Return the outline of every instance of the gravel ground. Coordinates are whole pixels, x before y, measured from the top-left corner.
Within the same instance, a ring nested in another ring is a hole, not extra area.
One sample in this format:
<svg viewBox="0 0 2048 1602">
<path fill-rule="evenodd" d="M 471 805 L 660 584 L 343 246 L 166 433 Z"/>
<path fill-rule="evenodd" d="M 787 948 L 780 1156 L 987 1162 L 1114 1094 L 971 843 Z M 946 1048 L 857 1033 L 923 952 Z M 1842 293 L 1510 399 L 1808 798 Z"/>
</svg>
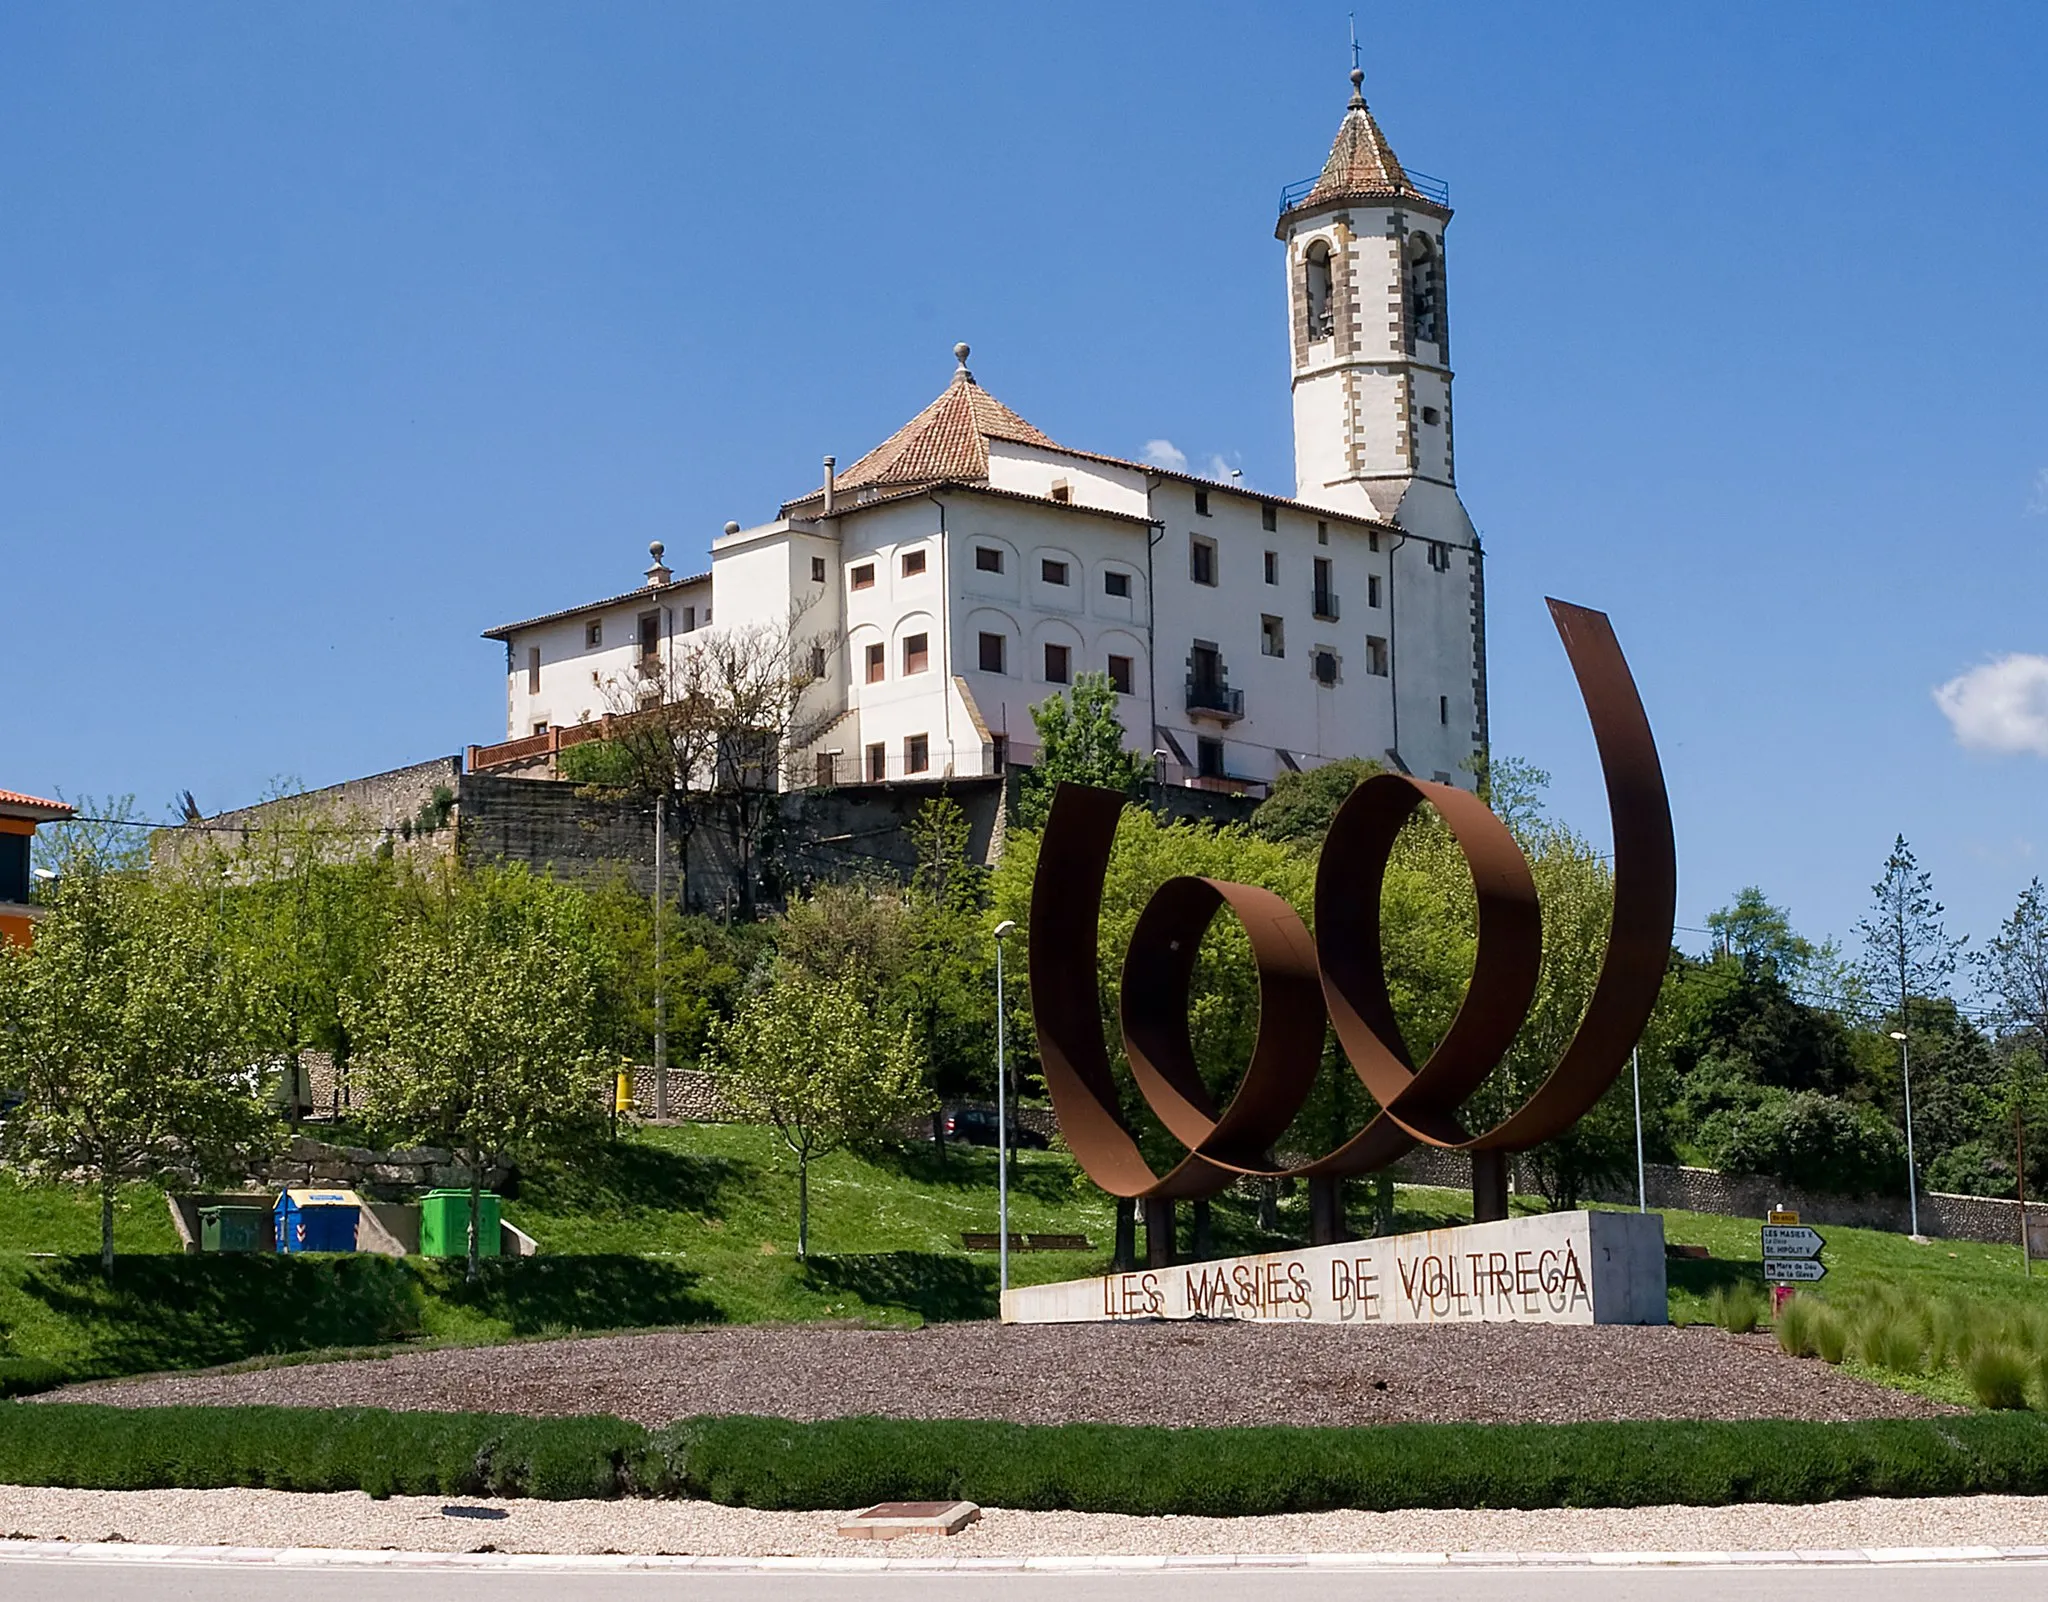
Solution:
<svg viewBox="0 0 2048 1602">
<path fill-rule="evenodd" d="M 568 1553 L 659 1553 L 725 1556 L 999 1557 L 1090 1554 L 1171 1555 L 1338 1552 L 1783 1551 L 1797 1549 L 2048 1545 L 2048 1498 L 1990 1497 L 1689 1508 L 1341 1512 L 1235 1519 L 1159 1518 L 988 1510 L 982 1520 L 953 1538 L 915 1537 L 884 1543 L 840 1539 L 834 1512 L 771 1513 L 692 1502 L 460 1502 L 398 1497 L 376 1502 L 359 1493 L 309 1494 L 246 1490 L 102 1492 L 0 1486 L 0 1538 L 173 1544 Z M 443 1512 L 446 1507 L 503 1510 L 504 1519 L 478 1519 Z"/>
<path fill-rule="evenodd" d="M 544 1415 L 611 1413 L 652 1427 L 690 1414 L 739 1413 L 810 1419 L 855 1415 L 1055 1422 L 1323 1426 L 1423 1420 L 1522 1421 L 1785 1418 L 1827 1420 L 1934 1415 L 1956 1409 L 1849 1377 L 1821 1363 L 1785 1358 L 1767 1336 L 1733 1337 L 1712 1327 L 1580 1327 L 1504 1324 L 1364 1329 L 1256 1326 L 1229 1323 L 1035 1326 L 968 1323 L 889 1332 L 831 1325 L 733 1327 L 400 1354 L 389 1358 L 168 1376 L 65 1388 L 52 1399 L 135 1405 L 204 1404 L 367 1405 L 407 1409 L 508 1411 Z"/>
</svg>

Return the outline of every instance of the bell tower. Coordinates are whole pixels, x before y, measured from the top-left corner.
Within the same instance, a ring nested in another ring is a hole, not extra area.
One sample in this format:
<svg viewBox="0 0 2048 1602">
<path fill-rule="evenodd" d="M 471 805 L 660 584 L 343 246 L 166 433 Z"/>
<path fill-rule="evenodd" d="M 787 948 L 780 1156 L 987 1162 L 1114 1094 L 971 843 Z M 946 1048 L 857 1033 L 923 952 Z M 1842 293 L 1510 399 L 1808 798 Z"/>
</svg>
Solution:
<svg viewBox="0 0 2048 1602">
<path fill-rule="evenodd" d="M 1363 71 L 1353 66 L 1351 98 L 1319 177 L 1284 191 L 1276 236 L 1284 243 L 1289 305 L 1297 498 L 1355 514 L 1394 520 L 1428 538 L 1466 542 L 1472 534 L 1455 489 L 1444 233 L 1452 214 L 1444 185 L 1404 170 L 1362 96 Z"/>
</svg>

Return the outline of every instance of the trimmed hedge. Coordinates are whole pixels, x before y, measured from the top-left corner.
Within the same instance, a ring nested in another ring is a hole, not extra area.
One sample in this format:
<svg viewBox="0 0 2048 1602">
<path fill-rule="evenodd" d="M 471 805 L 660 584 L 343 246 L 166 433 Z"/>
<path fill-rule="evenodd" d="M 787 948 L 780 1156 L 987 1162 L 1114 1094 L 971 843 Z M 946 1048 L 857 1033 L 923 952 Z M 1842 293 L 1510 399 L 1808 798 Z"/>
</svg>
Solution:
<svg viewBox="0 0 2048 1602">
<path fill-rule="evenodd" d="M 246 1486 L 391 1494 L 604 1497 L 626 1494 L 697 1497 L 764 1509 L 846 1508 L 883 1500 L 964 1500 L 1017 1509 L 1226 1516 L 1321 1510 L 1819 1502 L 1846 1497 L 2048 1493 L 2048 1422 L 2024 1414 L 1834 1424 L 1781 1421 L 1512 1425 L 1391 1425 L 1349 1429 L 1169 1429 L 860 1418 L 808 1423 L 749 1417 L 694 1418 L 653 1433 L 621 1420 L 262 1407 L 125 1409 L 82 1404 L 0 1405 L 0 1482 L 119 1489 Z"/>
<path fill-rule="evenodd" d="M 548 1419 L 492 1414 L 246 1406 L 125 1409 L 95 1404 L 0 1404 L 0 1483 L 117 1489 L 253 1487 L 297 1491 L 363 1490 L 371 1494 L 527 1496 L 549 1500 L 617 1496 L 636 1483 L 634 1457 L 645 1449 L 646 1431 L 610 1416 Z"/>
</svg>

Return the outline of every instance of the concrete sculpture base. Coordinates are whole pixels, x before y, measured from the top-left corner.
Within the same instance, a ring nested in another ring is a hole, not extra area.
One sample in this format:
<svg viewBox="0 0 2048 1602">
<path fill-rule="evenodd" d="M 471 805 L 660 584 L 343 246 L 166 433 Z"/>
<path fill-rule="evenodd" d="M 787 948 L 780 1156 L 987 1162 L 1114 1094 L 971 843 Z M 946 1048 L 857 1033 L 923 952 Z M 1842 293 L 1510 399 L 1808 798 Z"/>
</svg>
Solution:
<svg viewBox="0 0 2048 1602">
<path fill-rule="evenodd" d="M 1001 1301 L 1005 1323 L 1046 1323 L 1157 1319 L 1221 1318 L 1265 1322 L 1397 1323 L 1536 1322 L 1571 1324 L 1662 1324 L 1668 1321 L 1662 1215 L 1613 1212 L 1563 1212 L 1261 1255 L 1207 1261 L 1008 1290 Z"/>
</svg>

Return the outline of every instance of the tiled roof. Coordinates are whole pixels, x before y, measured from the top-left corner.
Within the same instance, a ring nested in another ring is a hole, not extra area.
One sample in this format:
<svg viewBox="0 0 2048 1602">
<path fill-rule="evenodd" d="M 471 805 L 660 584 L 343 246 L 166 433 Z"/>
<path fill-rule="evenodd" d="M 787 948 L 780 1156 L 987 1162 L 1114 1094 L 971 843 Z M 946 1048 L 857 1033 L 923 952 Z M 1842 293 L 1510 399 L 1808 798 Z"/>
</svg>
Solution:
<svg viewBox="0 0 2048 1602">
<path fill-rule="evenodd" d="M 835 494 L 873 487 L 927 484 L 942 480 L 976 480 L 988 476 L 987 439 L 996 438 L 1060 450 L 1055 441 L 982 389 L 963 364 L 942 394 L 890 437 L 835 476 Z M 821 495 L 823 486 L 786 505 L 802 505 Z"/>
<path fill-rule="evenodd" d="M 73 815 L 75 809 L 68 804 L 58 800 L 47 799 L 0 788 L 0 808 L 12 808 L 43 811 L 51 816 L 46 821 Z"/>
<path fill-rule="evenodd" d="M 1414 186 L 1370 112 L 1362 93 L 1363 72 L 1352 70 L 1353 93 L 1325 166 L 1311 189 L 1295 210 L 1341 200 L 1397 198 L 1436 205 Z"/>
<path fill-rule="evenodd" d="M 484 632 L 481 638 L 502 639 L 515 631 L 556 621 L 590 611 L 603 609 L 646 597 L 671 594 L 678 590 L 710 582 L 711 575 L 708 571 L 659 585 L 644 585 L 629 592 L 520 621 L 501 625 Z"/>
</svg>

